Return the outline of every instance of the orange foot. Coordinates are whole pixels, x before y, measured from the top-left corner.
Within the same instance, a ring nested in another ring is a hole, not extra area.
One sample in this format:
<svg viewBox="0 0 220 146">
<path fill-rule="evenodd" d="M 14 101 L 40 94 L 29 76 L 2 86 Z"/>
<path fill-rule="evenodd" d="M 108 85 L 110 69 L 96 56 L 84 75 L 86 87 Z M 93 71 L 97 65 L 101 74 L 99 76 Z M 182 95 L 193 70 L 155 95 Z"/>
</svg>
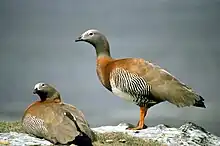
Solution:
<svg viewBox="0 0 220 146">
<path fill-rule="evenodd" d="M 144 127 L 138 126 L 137 127 L 131 128 L 127 128 L 127 130 L 140 130 L 144 129 Z"/>
<path fill-rule="evenodd" d="M 137 130 L 146 129 L 147 127 L 144 123 L 143 126 L 139 124 L 139 121 L 136 127 L 129 127 L 125 129 L 130 130 Z"/>
<path fill-rule="evenodd" d="M 144 107 L 140 107 L 140 119 L 136 127 L 132 127 L 132 128 L 129 127 L 126 129 L 131 130 L 139 130 L 147 128 L 147 127 L 144 123 L 144 119 L 147 113 L 147 109 Z"/>
</svg>

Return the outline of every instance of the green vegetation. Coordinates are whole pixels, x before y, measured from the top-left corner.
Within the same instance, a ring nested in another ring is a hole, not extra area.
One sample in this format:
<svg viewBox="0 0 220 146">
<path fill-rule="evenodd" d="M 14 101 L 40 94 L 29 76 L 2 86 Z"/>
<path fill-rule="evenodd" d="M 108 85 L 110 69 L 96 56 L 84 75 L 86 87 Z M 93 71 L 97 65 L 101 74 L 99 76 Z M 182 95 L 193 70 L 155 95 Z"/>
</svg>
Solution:
<svg viewBox="0 0 220 146">
<path fill-rule="evenodd" d="M 139 138 L 135 138 L 123 133 L 106 133 L 102 134 L 98 133 L 97 136 L 97 140 L 98 141 L 94 142 L 94 146 L 135 146 L 160 146 L 162 145 L 158 143 L 150 140 L 148 141 Z M 22 129 L 22 127 L 20 122 L 6 122 L 2 121 L 4 122 L 0 122 L 0 133 L 8 132 L 12 131 L 19 132 L 24 132 Z"/>
<path fill-rule="evenodd" d="M 101 134 L 97 134 L 97 137 L 98 141 L 96 142 L 94 142 L 94 146 L 160 146 L 162 145 L 157 142 L 156 142 L 149 140 L 147 141 L 139 138 L 135 138 L 129 135 L 122 133 L 117 132 L 113 133 L 115 132 L 111 133 L 107 133 Z"/>
<path fill-rule="evenodd" d="M 0 133 L 4 133 L 12 131 L 16 132 L 20 132 L 24 133 L 23 129 L 22 128 L 21 123 L 17 121 L 15 122 L 6 122 L 2 121 L 1 123 L 0 121 Z"/>
</svg>

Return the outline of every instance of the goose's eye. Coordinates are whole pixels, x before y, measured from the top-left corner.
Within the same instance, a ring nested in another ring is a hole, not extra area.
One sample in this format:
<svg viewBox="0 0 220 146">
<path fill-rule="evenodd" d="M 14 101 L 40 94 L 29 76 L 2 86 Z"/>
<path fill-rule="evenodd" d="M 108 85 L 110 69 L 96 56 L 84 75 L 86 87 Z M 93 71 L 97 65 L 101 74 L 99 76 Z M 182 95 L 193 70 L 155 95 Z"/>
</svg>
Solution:
<svg viewBox="0 0 220 146">
<path fill-rule="evenodd" d="M 94 34 L 91 32 L 88 34 L 91 36 Z"/>
</svg>

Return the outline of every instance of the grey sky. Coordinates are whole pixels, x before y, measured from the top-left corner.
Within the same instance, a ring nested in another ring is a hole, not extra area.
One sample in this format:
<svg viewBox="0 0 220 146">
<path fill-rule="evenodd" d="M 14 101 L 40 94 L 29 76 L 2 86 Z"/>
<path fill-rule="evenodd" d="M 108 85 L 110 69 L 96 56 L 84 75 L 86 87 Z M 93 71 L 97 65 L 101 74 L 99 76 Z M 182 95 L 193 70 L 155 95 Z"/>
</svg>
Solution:
<svg viewBox="0 0 220 146">
<path fill-rule="evenodd" d="M 18 0 L 0 0 L 0 7 L 0 120 L 20 120 L 24 110 L 29 104 L 38 98 L 32 94 L 32 89 L 36 82 L 42 81 L 53 84 L 60 91 L 64 101 L 76 106 L 84 112 L 91 126 L 108 125 L 117 124 L 121 122 L 130 122 L 134 124 L 138 121 L 139 115 L 139 109 L 137 106 L 127 102 L 113 95 L 109 92 L 99 83 L 95 70 L 95 52 L 91 45 L 80 43 L 74 43 L 73 40 L 86 30 L 92 28 L 96 28 L 106 35 L 110 43 L 112 56 L 117 58 L 130 57 L 141 57 L 154 62 L 166 69 L 185 83 L 192 87 L 205 98 L 207 109 L 193 108 L 178 108 L 168 103 L 160 104 L 150 109 L 149 114 L 145 121 L 146 124 L 151 125 L 163 123 L 178 126 L 182 124 L 186 121 L 190 121 L 198 123 L 208 130 L 220 135 L 219 128 L 220 120 L 219 107 L 220 99 L 219 95 L 220 49 L 220 0 L 187 0 L 183 1 L 179 0 L 155 0 L 149 1 L 143 0 L 135 1 L 129 0 L 115 1 L 117 0 L 107 1 L 98 0 L 92 1 L 88 0 L 80 1 L 67 0 L 63 1 L 55 0 Z"/>
</svg>

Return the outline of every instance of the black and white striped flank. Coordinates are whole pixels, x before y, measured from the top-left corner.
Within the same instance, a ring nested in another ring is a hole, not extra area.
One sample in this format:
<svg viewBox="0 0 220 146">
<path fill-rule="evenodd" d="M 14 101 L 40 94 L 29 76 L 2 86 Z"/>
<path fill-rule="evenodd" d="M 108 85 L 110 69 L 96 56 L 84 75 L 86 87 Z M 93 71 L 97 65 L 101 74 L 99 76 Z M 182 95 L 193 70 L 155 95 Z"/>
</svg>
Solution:
<svg viewBox="0 0 220 146">
<path fill-rule="evenodd" d="M 113 93 L 120 97 L 133 102 L 140 106 L 144 106 L 148 107 L 152 105 L 156 104 L 156 102 L 150 99 L 151 93 L 150 95 L 151 87 L 151 86 L 147 84 L 146 80 L 142 77 L 141 77 L 136 74 L 131 73 L 122 68 L 117 68 L 113 70 L 110 75 L 110 82 L 112 89 Z"/>
</svg>

